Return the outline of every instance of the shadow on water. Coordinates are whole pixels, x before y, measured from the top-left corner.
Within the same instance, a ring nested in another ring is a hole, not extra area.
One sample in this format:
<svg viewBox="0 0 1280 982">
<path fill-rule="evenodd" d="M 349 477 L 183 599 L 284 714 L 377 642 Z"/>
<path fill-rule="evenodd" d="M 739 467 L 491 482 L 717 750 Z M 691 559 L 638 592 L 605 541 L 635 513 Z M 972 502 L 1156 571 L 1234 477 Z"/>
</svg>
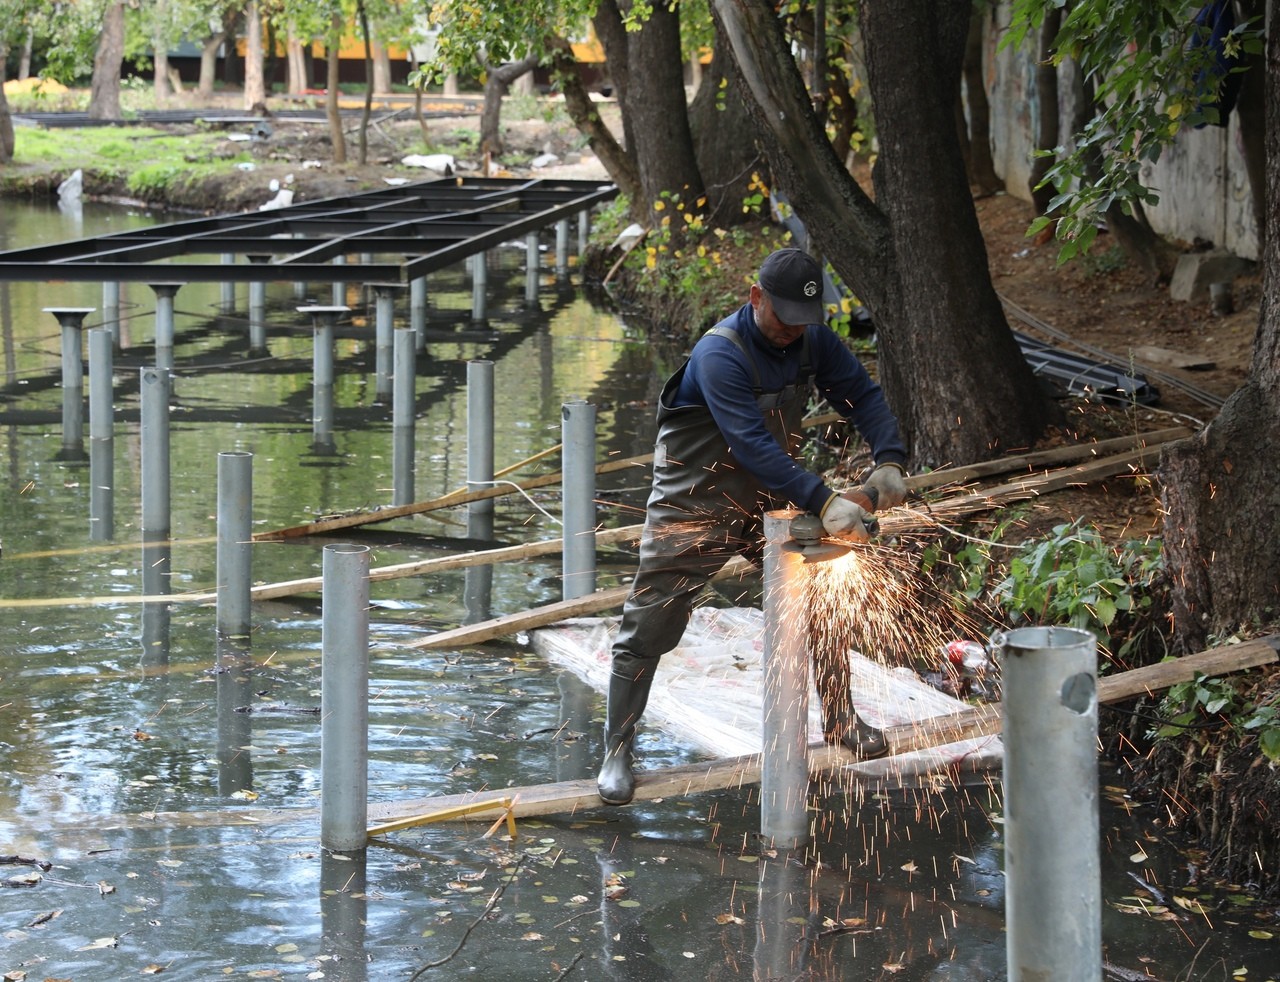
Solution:
<svg viewBox="0 0 1280 982">
<path fill-rule="evenodd" d="M 218 640 L 213 607 L 179 599 L 215 585 L 216 455 L 231 450 L 252 452 L 254 531 L 390 503 L 393 480 L 391 408 L 379 397 L 365 304 L 352 287 L 353 324 L 337 337 L 332 446 L 314 446 L 311 329 L 293 308 L 329 293 L 329 284 L 271 286 L 268 352 L 249 352 L 243 319 L 218 312 L 218 285 L 182 288 L 170 406 L 171 526 L 162 536 L 142 532 L 138 373 L 150 364 L 150 298 L 134 287 L 117 357 L 110 534 L 92 524 L 97 488 L 85 461 L 61 460 L 58 330 L 43 306 L 102 303 L 95 286 L 0 284 L 4 368 L 0 434 L 5 483 L 0 571 L 0 937 L 0 970 L 15 978 L 289 978 L 361 980 L 462 977 L 522 979 L 1001 979 L 1005 969 L 1000 803 L 997 786 L 826 793 L 820 802 L 815 859 L 762 849 L 755 787 L 521 823 L 515 841 L 483 822 L 424 825 L 384 836 L 359 853 L 329 854 L 318 846 L 321 618 L 316 594 L 255 603 L 250 638 Z M 369 792 L 375 802 L 592 776 L 599 755 L 600 696 L 514 642 L 438 653 L 405 647 L 425 633 L 559 599 L 559 558 L 378 583 L 370 613 Z M 496 464 L 526 459 L 559 443 L 562 403 L 580 397 L 597 404 L 600 454 L 636 455 L 652 448 L 652 404 L 663 374 L 643 340 L 548 276 L 537 312 L 520 307 L 523 251 L 494 250 L 488 323 L 469 323 L 470 287 L 460 269 L 431 280 L 433 313 L 415 390 L 416 497 L 431 498 L 465 484 L 467 361 L 495 361 Z M 1256 981 L 1276 970 L 1275 940 L 1249 937 L 1254 913 L 1205 892 L 1200 914 L 1157 895 L 1189 892 L 1192 876 L 1175 848 L 1154 835 L 1154 808 L 1104 794 L 1104 935 L 1109 963 L 1159 979 L 1223 978 L 1243 966 Z M 510 544 L 557 535 L 553 494 L 506 498 L 483 528 L 457 510 L 421 515 L 355 534 L 382 566 L 490 543 Z M 264 583 L 319 575 L 325 539 L 253 546 L 253 580 Z M 601 517 L 607 526 L 637 522 L 646 482 L 626 473 L 600 481 Z M 8 245 L 31 244 L 57 224 L 56 211 L 6 204 Z M 650 729 L 641 737 L 644 767 L 693 762 L 699 754 Z M 84 235 L 149 218 L 86 207 Z M 613 586 L 631 571 L 629 557 L 604 556 L 598 586 Z"/>
</svg>

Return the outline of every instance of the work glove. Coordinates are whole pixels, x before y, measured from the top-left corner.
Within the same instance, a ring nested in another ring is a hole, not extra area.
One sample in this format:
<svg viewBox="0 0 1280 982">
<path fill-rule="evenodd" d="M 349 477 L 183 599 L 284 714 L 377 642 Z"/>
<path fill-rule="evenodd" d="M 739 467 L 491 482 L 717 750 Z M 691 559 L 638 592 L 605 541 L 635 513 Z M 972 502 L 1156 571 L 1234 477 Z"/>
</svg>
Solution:
<svg viewBox="0 0 1280 982">
<path fill-rule="evenodd" d="M 880 465 L 873 470 L 864 483 L 865 487 L 874 488 L 878 491 L 877 510 L 889 509 L 901 505 L 905 500 L 907 492 L 904 480 L 905 472 L 901 465 L 894 463 L 886 463 Z"/>
<path fill-rule="evenodd" d="M 825 530 L 828 535 L 858 542 L 867 542 L 871 539 L 865 524 L 870 515 L 864 508 L 838 495 L 833 495 L 824 508 L 820 516 Z"/>
</svg>

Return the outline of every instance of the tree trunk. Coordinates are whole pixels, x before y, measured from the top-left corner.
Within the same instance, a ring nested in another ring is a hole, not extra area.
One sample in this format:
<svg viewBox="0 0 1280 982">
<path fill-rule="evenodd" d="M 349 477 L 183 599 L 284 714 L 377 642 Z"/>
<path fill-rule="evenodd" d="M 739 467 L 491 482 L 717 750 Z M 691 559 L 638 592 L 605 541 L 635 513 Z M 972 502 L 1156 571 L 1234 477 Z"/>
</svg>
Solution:
<svg viewBox="0 0 1280 982">
<path fill-rule="evenodd" d="M 339 104 L 339 45 L 344 25 L 342 16 L 338 11 L 332 15 L 326 53 L 326 114 L 332 147 L 333 163 L 338 164 L 346 164 L 346 145 Z"/>
<path fill-rule="evenodd" d="M 216 78 L 217 56 L 219 49 L 229 36 L 228 25 L 224 22 L 222 30 L 208 38 L 203 43 L 201 49 L 200 69 L 198 85 L 198 94 L 203 100 L 212 97 Z"/>
<path fill-rule="evenodd" d="M 880 345 L 880 379 L 917 464 L 935 466 L 951 461 L 983 459 L 998 451 L 1030 445 L 1056 417 L 1056 408 L 1045 396 L 1017 346 L 991 283 L 984 245 L 959 150 L 953 114 L 967 30 L 968 2 L 871 3 L 861 5 L 869 82 L 881 146 L 876 172 L 876 204 L 850 177 L 809 106 L 803 83 L 769 8 L 749 0 L 714 0 L 713 11 L 723 43 L 732 49 L 751 112 L 777 182 L 836 271 L 871 311 Z"/>
<path fill-rule="evenodd" d="M 249 0 L 245 7 L 246 39 L 244 98 L 244 108 L 251 110 L 266 108 L 266 95 L 264 77 L 264 58 L 262 28 L 262 20 L 259 8 L 258 0 Z"/>
<path fill-rule="evenodd" d="M 710 221 L 720 227 L 729 227 L 743 222 L 743 201 L 750 192 L 753 171 L 757 171 L 765 162 L 754 138 L 754 127 L 743 100 L 727 97 L 732 90 L 723 85 L 732 62 L 730 56 L 721 46 L 715 46 L 710 64 L 702 72 L 702 82 L 696 91 L 688 112 L 698 168 L 708 199 L 706 210 Z"/>
<path fill-rule="evenodd" d="M 364 57 L 365 91 L 358 137 L 358 163 L 362 166 L 367 165 L 368 149 L 368 128 L 371 117 L 371 107 L 373 91 L 373 81 L 371 39 L 367 12 L 363 0 L 357 0 L 356 9 L 364 44 Z"/>
<path fill-rule="evenodd" d="M 1241 146 L 1250 183 L 1250 194 L 1258 242 L 1258 257 L 1263 255 L 1267 231 L 1265 194 L 1266 172 L 1266 57 L 1242 52 L 1241 56 L 1244 72 L 1236 106 Z M 1237 21 L 1261 17 L 1267 4 L 1265 0 L 1238 0 Z"/>
<path fill-rule="evenodd" d="M 1280 236 L 1268 235 L 1261 259 L 1263 279 L 1259 321 L 1250 372 L 1245 383 L 1199 436 L 1165 447 L 1159 474 L 1163 491 L 1163 541 L 1166 565 L 1171 574 L 1175 638 L 1181 652 L 1197 650 L 1213 637 L 1224 637 L 1237 630 L 1251 632 L 1259 624 L 1275 624 L 1280 606 L 1280 550 L 1276 546 L 1276 530 L 1280 523 L 1280 359 Z M 1271 218 L 1280 199 L 1280 33 L 1272 13 L 1267 32 L 1265 88 L 1266 112 L 1266 197 Z"/>
<path fill-rule="evenodd" d="M 1004 183 L 996 173 L 991 153 L 990 128 L 990 107 L 986 89 L 983 52 L 985 33 L 984 8 L 975 8 L 970 17 L 963 60 L 963 74 L 965 101 L 967 105 L 967 133 L 969 150 L 968 171 L 970 182 L 984 194 L 994 194 L 1004 190 Z"/>
<path fill-rule="evenodd" d="M 375 40 L 372 41 L 373 91 L 375 95 L 385 95 L 392 93 L 392 76 L 390 58 L 385 46 Z"/>
<path fill-rule="evenodd" d="M 620 42 L 616 34 L 600 39 L 606 47 L 611 73 L 618 90 L 618 98 L 626 124 L 627 147 L 635 159 L 649 221 L 656 221 L 654 207 L 666 192 L 679 197 L 683 211 L 702 210 L 698 203 L 703 197 L 703 184 L 696 162 L 684 88 L 678 9 L 658 4 L 639 30 L 621 32 L 626 53 L 617 59 L 609 46 Z M 621 12 L 610 2 L 601 2 L 596 19 L 608 8 L 613 8 L 608 19 L 621 21 Z"/>
<path fill-rule="evenodd" d="M 0 44 L 0 164 L 12 161 L 15 145 L 15 137 L 9 105 L 3 87 L 6 74 L 4 67 L 7 63 L 8 51 L 7 46 Z"/>
<path fill-rule="evenodd" d="M 173 87 L 171 82 L 169 61 L 167 50 L 164 49 L 167 43 L 157 37 L 155 41 L 153 90 L 157 105 L 162 108 L 167 106 L 173 94 Z"/>
<path fill-rule="evenodd" d="M 302 41 L 291 34 L 286 38 L 286 89 L 289 95 L 300 97 L 309 86 L 307 77 L 306 64 Z"/>
<path fill-rule="evenodd" d="M 16 79 L 20 81 L 29 78 L 34 38 L 34 28 L 29 27 L 26 32 L 20 53 Z"/>
<path fill-rule="evenodd" d="M 535 55 L 531 55 L 520 61 L 507 63 L 488 69 L 479 132 L 479 148 L 482 153 L 496 157 L 505 151 L 501 133 L 501 112 L 503 99 L 508 93 L 513 82 L 520 77 L 532 71 L 540 59 Z"/>
<path fill-rule="evenodd" d="M 573 55 L 569 42 L 563 38 L 556 38 L 548 44 L 553 51 L 553 73 L 555 82 L 564 96 L 566 111 L 579 131 L 586 135 L 590 146 L 619 190 L 632 204 L 632 219 L 640 222 L 646 218 L 647 209 L 636 210 L 643 204 L 638 171 L 634 160 L 604 123 L 582 80 L 580 67 Z"/>
<path fill-rule="evenodd" d="M 94 59 L 88 115 L 90 119 L 119 119 L 121 115 L 120 108 L 120 73 L 123 57 L 125 35 L 124 2 L 114 2 L 107 7 Z"/>
<path fill-rule="evenodd" d="M 1050 154 L 1058 145 L 1060 137 L 1060 113 L 1058 89 L 1058 71 L 1053 59 L 1053 45 L 1061 25 L 1061 9 L 1053 8 L 1046 12 L 1041 28 L 1039 43 L 1039 54 L 1035 74 L 1035 100 L 1038 111 L 1038 124 L 1035 136 L 1035 150 L 1045 155 L 1033 157 L 1028 182 L 1033 204 L 1039 214 L 1047 214 L 1051 200 L 1056 194 L 1056 189 L 1051 185 L 1040 186 L 1054 161 Z"/>
</svg>

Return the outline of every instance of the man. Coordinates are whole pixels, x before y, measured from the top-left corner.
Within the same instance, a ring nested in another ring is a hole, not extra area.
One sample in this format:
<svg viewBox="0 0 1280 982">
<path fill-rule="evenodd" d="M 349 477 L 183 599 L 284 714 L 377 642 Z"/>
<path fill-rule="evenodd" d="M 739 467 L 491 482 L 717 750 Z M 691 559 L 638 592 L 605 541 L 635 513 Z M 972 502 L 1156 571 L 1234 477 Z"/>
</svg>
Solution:
<svg viewBox="0 0 1280 982">
<path fill-rule="evenodd" d="M 646 706 L 656 665 L 681 640 L 696 594 L 733 554 L 759 550 L 761 512 L 788 502 L 819 515 L 828 535 L 866 540 L 865 511 L 796 463 L 801 421 L 813 384 L 834 408 L 854 424 L 871 449 L 875 466 L 866 483 L 877 490 L 879 508 L 893 507 L 903 502 L 905 452 L 895 419 L 880 390 L 842 341 L 825 326 L 821 266 L 803 251 L 787 247 L 768 256 L 749 292 L 749 302 L 700 338 L 686 363 L 664 386 L 659 404 L 652 486 L 640 548 L 640 561 L 613 647 L 603 760 L 597 791 L 607 804 L 626 804 L 634 795 L 632 755 L 636 725 Z M 824 698 L 824 734 L 865 758 L 883 755 L 887 749 L 882 733 L 860 722 L 849 703 L 846 660 L 843 705 Z"/>
</svg>

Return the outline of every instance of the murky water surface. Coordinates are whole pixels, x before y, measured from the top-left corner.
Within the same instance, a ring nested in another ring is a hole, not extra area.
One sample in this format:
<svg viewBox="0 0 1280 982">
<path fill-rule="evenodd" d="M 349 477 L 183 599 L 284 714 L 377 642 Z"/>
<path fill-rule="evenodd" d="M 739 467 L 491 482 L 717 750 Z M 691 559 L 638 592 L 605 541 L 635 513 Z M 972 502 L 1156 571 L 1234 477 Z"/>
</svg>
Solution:
<svg viewBox="0 0 1280 982">
<path fill-rule="evenodd" d="M 388 835 L 359 856 L 325 854 L 318 842 L 321 614 L 315 594 L 254 604 L 249 648 L 219 648 L 212 605 L 140 605 L 157 552 L 141 548 L 138 373 L 152 363 L 153 295 L 147 286 L 125 285 L 122 347 L 117 356 L 110 537 L 93 524 L 89 466 L 62 458 L 59 327 L 43 306 L 103 306 L 96 284 L 0 284 L 3 367 L 0 438 L 5 481 L 0 494 L 0 970 L 6 979 L 234 978 L 785 979 L 999 979 L 1005 977 L 1000 795 L 984 786 L 824 799 L 819 865 L 761 851 L 754 788 L 521 823 L 514 842 L 484 823 L 428 825 Z M 323 514 L 392 503 L 392 411 L 378 400 L 366 307 L 354 284 L 347 295 L 359 328 L 339 338 L 335 446 L 318 453 L 311 424 L 311 326 L 295 306 L 330 302 L 329 284 L 269 287 L 269 353 L 248 351 L 243 285 L 235 314 L 218 316 L 218 285 L 189 285 L 179 292 L 172 409 L 170 594 L 214 588 L 217 454 L 252 452 L 254 530 L 296 525 Z M 591 776 L 599 753 L 601 698 L 513 641 L 468 651 L 425 652 L 405 645 L 429 632 L 559 599 L 560 558 L 499 565 L 481 591 L 460 571 L 372 585 L 368 792 L 373 802 Z M 420 501 L 462 486 L 466 467 L 466 362 L 495 361 L 497 467 L 525 459 L 560 442 L 562 403 L 581 398 L 597 404 L 600 453 L 641 454 L 652 448 L 652 400 L 666 371 L 638 335 L 546 274 L 538 312 L 523 307 L 523 247 L 493 253 L 488 324 L 471 324 L 469 284 L 461 268 L 432 277 L 428 345 L 418 365 L 415 496 Z M 1193 868 L 1153 832 L 1154 808 L 1132 806 L 1118 787 L 1103 796 L 1106 961 L 1156 978 L 1272 978 L 1280 961 L 1274 926 L 1241 895 L 1196 891 Z M 254 546 L 253 578 L 260 583 L 320 575 L 324 542 L 363 541 L 377 567 L 468 549 L 466 513 L 455 509 L 397 521 L 345 538 Z M 55 209 L 5 203 L 0 249 L 115 231 L 156 219 L 88 205 L 79 226 Z M 508 544 L 555 536 L 556 494 L 500 502 L 493 539 Z M 601 478 L 605 524 L 633 524 L 646 493 L 642 477 Z M 691 762 L 700 755 L 650 730 L 642 737 L 645 766 Z M 631 570 L 628 556 L 605 556 L 598 585 L 611 586 Z M 1164 892 L 1140 891 L 1137 876 Z"/>
</svg>

